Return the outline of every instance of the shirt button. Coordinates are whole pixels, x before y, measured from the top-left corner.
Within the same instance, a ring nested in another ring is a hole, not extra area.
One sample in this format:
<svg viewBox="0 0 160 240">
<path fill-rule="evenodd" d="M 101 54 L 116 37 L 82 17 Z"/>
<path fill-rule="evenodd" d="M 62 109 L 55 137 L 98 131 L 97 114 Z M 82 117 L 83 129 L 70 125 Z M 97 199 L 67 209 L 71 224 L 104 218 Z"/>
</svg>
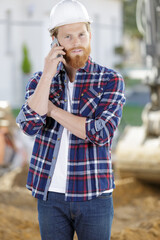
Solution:
<svg viewBox="0 0 160 240">
<path fill-rule="evenodd" d="M 67 102 L 66 98 L 64 101 L 65 102 Z"/>
<path fill-rule="evenodd" d="M 82 93 L 81 96 L 84 96 L 84 93 Z"/>
<path fill-rule="evenodd" d="M 51 179 L 51 176 L 47 177 L 50 179 Z"/>
<path fill-rule="evenodd" d="M 68 80 L 63 81 L 66 83 L 67 81 Z"/>
<path fill-rule="evenodd" d="M 56 139 L 59 141 L 60 141 L 60 138 Z"/>
<path fill-rule="evenodd" d="M 53 156 L 53 160 L 56 160 L 55 156 L 54 158 Z"/>
</svg>

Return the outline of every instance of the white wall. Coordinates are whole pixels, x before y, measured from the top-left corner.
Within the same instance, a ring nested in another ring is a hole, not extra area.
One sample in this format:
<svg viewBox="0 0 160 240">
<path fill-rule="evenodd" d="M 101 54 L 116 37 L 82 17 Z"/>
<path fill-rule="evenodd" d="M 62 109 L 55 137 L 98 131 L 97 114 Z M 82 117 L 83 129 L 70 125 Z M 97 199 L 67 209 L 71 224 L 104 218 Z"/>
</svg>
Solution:
<svg viewBox="0 0 160 240">
<path fill-rule="evenodd" d="M 95 60 L 101 64 L 106 66 L 109 67 L 113 67 L 115 62 L 116 62 L 116 57 L 114 53 L 114 50 L 115 46 L 121 45 L 122 41 L 123 30 L 122 7 L 122 2 L 118 0 L 108 0 L 94 1 L 90 0 L 86 2 L 84 0 L 83 2 L 90 10 L 91 15 L 93 19 L 92 30 L 92 55 Z"/>
<path fill-rule="evenodd" d="M 0 100 L 8 100 L 13 107 L 21 106 L 23 101 L 24 93 L 23 81 L 21 69 L 22 55 L 22 46 L 25 42 L 29 50 L 29 55 L 32 65 L 32 72 L 43 70 L 43 61 L 50 48 L 50 39 L 48 31 L 49 19 L 49 14 L 53 5 L 59 1 L 55 0 L 29 0 L 25 1 L 17 0 L 0 0 L 0 64 L 1 68 L 0 91 Z M 116 57 L 114 53 L 114 46 L 122 44 L 122 2 L 119 0 L 80 0 L 87 8 L 93 20 L 92 29 L 92 51 L 91 55 L 95 61 L 108 67 L 113 67 L 116 61 Z M 10 34 L 7 35 L 8 31 L 6 21 L 7 15 L 6 13 L 9 9 L 11 13 L 11 23 Z"/>
</svg>

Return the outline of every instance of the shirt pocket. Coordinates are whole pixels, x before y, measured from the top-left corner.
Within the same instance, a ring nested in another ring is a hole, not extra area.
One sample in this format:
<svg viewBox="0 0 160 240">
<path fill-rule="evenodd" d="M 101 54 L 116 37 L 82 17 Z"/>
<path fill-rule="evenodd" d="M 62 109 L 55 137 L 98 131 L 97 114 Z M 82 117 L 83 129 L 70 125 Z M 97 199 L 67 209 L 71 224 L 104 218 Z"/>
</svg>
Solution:
<svg viewBox="0 0 160 240">
<path fill-rule="evenodd" d="M 95 114 L 95 112 L 102 97 L 103 92 L 103 88 L 97 87 L 91 87 L 88 89 L 84 89 L 82 92 L 80 97 L 79 112 L 80 115 L 86 117 L 93 117 Z"/>
</svg>

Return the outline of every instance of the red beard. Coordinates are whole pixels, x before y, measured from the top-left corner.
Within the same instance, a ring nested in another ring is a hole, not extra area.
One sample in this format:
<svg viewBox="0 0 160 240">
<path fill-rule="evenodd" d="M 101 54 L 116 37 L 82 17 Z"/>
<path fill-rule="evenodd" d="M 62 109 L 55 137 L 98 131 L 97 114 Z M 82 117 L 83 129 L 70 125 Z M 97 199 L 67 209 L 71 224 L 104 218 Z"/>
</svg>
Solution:
<svg viewBox="0 0 160 240">
<path fill-rule="evenodd" d="M 76 69 L 78 69 L 84 67 L 85 64 L 88 59 L 88 58 L 90 54 L 91 50 L 90 43 L 89 46 L 86 48 L 83 47 L 73 48 L 66 51 L 65 49 L 66 55 L 64 57 L 67 63 L 67 64 Z M 83 51 L 83 55 L 81 55 L 83 56 L 77 55 L 73 57 L 70 54 L 71 50 L 72 51 L 78 49 L 82 49 Z"/>
</svg>

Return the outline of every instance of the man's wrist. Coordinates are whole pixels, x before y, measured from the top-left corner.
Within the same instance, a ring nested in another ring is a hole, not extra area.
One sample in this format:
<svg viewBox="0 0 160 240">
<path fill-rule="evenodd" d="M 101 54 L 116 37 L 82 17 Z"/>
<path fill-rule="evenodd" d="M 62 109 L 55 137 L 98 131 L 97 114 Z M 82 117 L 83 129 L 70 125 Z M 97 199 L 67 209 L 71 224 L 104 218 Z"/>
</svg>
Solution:
<svg viewBox="0 0 160 240">
<path fill-rule="evenodd" d="M 50 75 L 43 73 L 41 79 L 43 79 L 43 81 L 50 82 L 51 82 L 51 81 L 53 77 Z"/>
</svg>

